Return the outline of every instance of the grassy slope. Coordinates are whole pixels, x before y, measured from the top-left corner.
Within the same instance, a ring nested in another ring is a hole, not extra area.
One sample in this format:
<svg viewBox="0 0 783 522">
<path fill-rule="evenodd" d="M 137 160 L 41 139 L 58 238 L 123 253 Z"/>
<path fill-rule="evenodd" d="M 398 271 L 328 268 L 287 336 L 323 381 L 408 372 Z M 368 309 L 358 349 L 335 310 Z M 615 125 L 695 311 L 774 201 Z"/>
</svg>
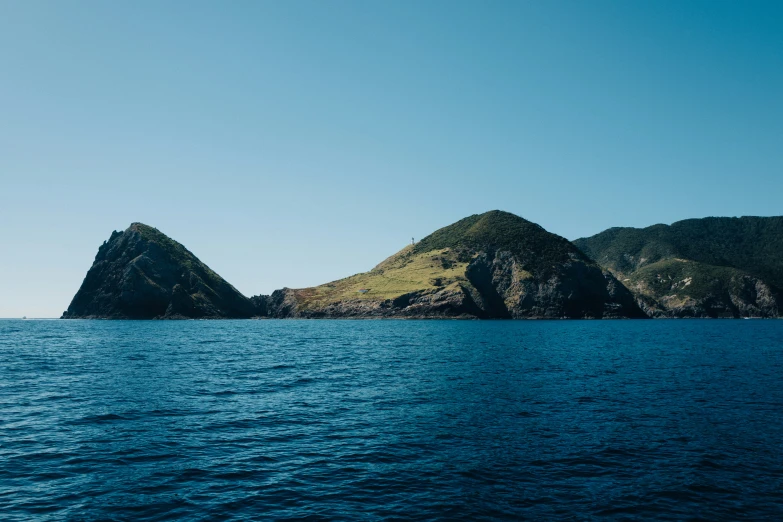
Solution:
<svg viewBox="0 0 783 522">
<path fill-rule="evenodd" d="M 570 259 L 577 258 L 587 263 L 593 263 L 584 254 L 566 239 L 548 232 L 538 225 L 510 213 L 496 210 L 477 215 L 470 216 L 431 234 L 415 245 L 414 252 L 423 252 L 445 248 L 451 248 L 458 252 L 462 249 L 483 248 L 488 247 L 512 252 L 524 263 L 525 269 L 538 276 L 546 276 L 554 265 L 566 262 Z"/>
<path fill-rule="evenodd" d="M 314 308 L 341 301 L 354 300 L 372 300 L 381 301 L 395 298 L 410 292 L 435 290 L 441 288 L 452 288 L 456 290 L 458 285 L 471 286 L 464 274 L 477 249 L 493 248 L 509 251 L 519 256 L 524 262 L 524 268 L 518 268 L 517 279 L 530 278 L 533 273 L 545 277 L 553 265 L 567 261 L 575 257 L 587 262 L 592 263 L 566 239 L 547 232 L 542 227 L 510 213 L 499 211 L 491 211 L 483 214 L 470 216 L 434 232 L 415 245 L 407 247 L 378 265 L 373 270 L 313 288 L 296 290 L 302 309 Z M 360 293 L 359 289 L 368 289 L 367 293 Z"/>
<path fill-rule="evenodd" d="M 444 287 L 469 284 L 464 276 L 468 262 L 458 261 L 454 252 L 449 249 L 442 249 L 417 253 L 413 251 L 413 247 L 408 246 L 370 271 L 312 288 L 298 290 L 297 294 L 301 301 L 299 306 L 303 309 L 322 306 L 340 301 L 357 300 L 382 301 L 395 298 L 411 292 L 433 290 Z M 359 289 L 367 289 L 367 293 L 361 293 Z"/>
</svg>

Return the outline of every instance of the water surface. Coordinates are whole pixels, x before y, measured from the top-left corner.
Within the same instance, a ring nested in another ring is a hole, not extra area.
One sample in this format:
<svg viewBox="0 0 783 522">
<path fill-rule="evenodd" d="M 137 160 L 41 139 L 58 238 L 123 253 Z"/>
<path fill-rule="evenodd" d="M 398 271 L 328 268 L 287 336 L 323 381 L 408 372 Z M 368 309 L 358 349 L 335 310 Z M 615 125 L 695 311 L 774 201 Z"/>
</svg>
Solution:
<svg viewBox="0 0 783 522">
<path fill-rule="evenodd" d="M 0 321 L 0 511 L 2 520 L 186 520 L 329 519 L 349 520 L 496 519 L 783 519 L 783 321 L 166 321 Z"/>
</svg>

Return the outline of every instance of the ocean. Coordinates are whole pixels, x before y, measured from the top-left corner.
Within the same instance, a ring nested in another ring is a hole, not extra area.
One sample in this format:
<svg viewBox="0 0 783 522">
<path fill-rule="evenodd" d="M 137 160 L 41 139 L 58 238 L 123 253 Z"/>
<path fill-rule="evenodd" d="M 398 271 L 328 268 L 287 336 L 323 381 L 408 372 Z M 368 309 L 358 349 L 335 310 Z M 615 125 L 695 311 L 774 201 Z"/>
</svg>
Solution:
<svg viewBox="0 0 783 522">
<path fill-rule="evenodd" d="M 521 520 L 778 520 L 783 519 L 783 320 L 452 321 L 354 320 L 141 321 L 1 320 L 0 325 L 0 518 L 4 520 Z"/>
</svg>

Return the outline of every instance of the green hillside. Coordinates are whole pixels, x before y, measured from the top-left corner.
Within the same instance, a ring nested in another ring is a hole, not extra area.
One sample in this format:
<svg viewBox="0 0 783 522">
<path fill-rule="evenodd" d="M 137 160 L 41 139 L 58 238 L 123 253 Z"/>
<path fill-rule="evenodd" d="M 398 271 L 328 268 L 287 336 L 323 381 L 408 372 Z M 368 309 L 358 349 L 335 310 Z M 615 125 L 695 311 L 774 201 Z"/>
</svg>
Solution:
<svg viewBox="0 0 783 522">
<path fill-rule="evenodd" d="M 414 252 L 419 253 L 448 248 L 457 252 L 486 248 L 508 251 L 524 259 L 526 269 L 537 275 L 550 272 L 554 265 L 576 258 L 585 262 L 591 261 L 566 239 L 546 231 L 541 226 L 508 212 L 495 210 L 483 214 L 470 216 L 430 234 L 415 245 Z"/>
<path fill-rule="evenodd" d="M 583 251 L 602 265 L 619 274 L 627 274 L 646 264 L 650 264 L 660 260 L 677 257 L 711 265 L 734 267 L 762 278 L 779 288 L 783 288 L 783 216 L 773 217 L 746 217 L 736 218 L 715 218 L 691 219 L 677 222 L 669 226 L 657 225 L 641 229 L 631 228 L 613 228 L 588 238 L 579 239 L 573 242 Z"/>
<path fill-rule="evenodd" d="M 403 249 L 369 271 L 312 288 L 279 290 L 270 296 L 257 296 L 252 299 L 263 315 L 277 317 L 301 316 L 306 317 L 448 317 L 467 316 L 492 318 L 643 317 L 630 292 L 568 241 L 520 217 L 501 211 L 493 211 L 471 216 L 436 231 L 416 244 Z"/>
<path fill-rule="evenodd" d="M 670 310 L 675 315 L 690 315 L 702 313 L 710 316 L 777 315 L 780 290 L 783 286 L 783 217 L 711 218 L 678 221 L 670 226 L 656 225 L 642 229 L 630 228 L 613 228 L 591 237 L 577 240 L 573 243 L 604 267 L 611 271 L 645 303 L 655 302 L 652 306 L 657 310 Z"/>
<path fill-rule="evenodd" d="M 457 289 L 459 285 L 470 285 L 465 276 L 466 262 L 457 260 L 456 256 L 452 250 L 446 249 L 435 250 L 421 253 L 414 252 L 413 247 L 408 246 L 370 271 L 319 286 L 297 291 L 300 300 L 300 310 L 315 309 L 338 302 L 352 300 L 377 301 L 391 300 L 413 292 L 428 292 L 444 288 Z"/>
</svg>

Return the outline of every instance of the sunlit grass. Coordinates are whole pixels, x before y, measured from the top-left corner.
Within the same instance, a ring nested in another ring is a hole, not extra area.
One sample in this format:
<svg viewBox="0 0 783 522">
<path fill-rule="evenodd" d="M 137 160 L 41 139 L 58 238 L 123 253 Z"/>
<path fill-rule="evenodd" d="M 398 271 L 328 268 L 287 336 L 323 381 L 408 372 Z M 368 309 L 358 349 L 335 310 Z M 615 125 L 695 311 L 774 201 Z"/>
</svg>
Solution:
<svg viewBox="0 0 783 522">
<path fill-rule="evenodd" d="M 410 245 L 386 260 L 370 271 L 312 288 L 299 291 L 299 296 L 303 300 L 302 306 L 320 306 L 345 300 L 371 300 L 380 301 L 396 298 L 409 292 L 432 290 L 461 282 L 466 282 L 465 272 L 468 262 L 458 262 L 451 249 L 440 249 L 418 254 L 414 254 Z M 364 294 L 359 290 L 367 290 Z"/>
</svg>

